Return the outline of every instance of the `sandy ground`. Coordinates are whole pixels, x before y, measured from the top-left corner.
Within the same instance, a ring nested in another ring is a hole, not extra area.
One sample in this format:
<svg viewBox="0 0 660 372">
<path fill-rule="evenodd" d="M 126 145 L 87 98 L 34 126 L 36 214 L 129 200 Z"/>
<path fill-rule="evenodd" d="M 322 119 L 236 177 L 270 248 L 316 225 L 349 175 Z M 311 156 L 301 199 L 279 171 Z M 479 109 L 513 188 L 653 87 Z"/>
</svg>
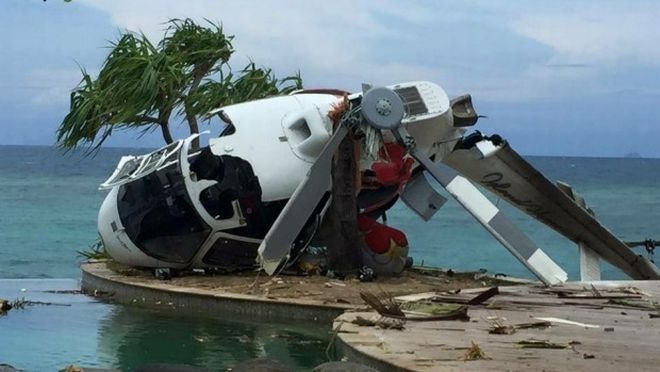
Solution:
<svg viewBox="0 0 660 372">
<path fill-rule="evenodd" d="M 413 293 L 451 291 L 461 289 L 487 287 L 512 283 L 489 277 L 479 273 L 453 273 L 427 268 L 414 268 L 405 271 L 398 277 L 380 277 L 372 282 L 361 282 L 355 278 L 340 280 L 318 275 L 304 276 L 282 274 L 274 277 L 251 271 L 226 274 L 201 274 L 189 272 L 181 273 L 167 281 L 168 284 L 217 291 L 260 296 L 277 299 L 292 298 L 301 298 L 326 303 L 336 303 L 358 305 L 364 304 L 359 295 L 362 290 L 378 294 L 384 292 L 396 296 Z M 150 270 L 141 270 L 127 267 L 114 263 L 109 263 L 107 267 L 121 274 L 131 276 L 132 280 L 139 278 L 147 282 L 157 281 Z"/>
</svg>

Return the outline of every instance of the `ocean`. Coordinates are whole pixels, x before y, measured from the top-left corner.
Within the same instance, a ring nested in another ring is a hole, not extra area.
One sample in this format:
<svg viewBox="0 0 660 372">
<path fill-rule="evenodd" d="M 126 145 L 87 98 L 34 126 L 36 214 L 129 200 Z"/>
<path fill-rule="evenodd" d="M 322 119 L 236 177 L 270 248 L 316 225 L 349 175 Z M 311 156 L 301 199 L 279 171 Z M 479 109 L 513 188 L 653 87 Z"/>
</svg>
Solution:
<svg viewBox="0 0 660 372">
<path fill-rule="evenodd" d="M 0 278 L 79 278 L 77 250 L 83 250 L 97 239 L 96 215 L 105 193 L 97 189 L 98 185 L 110 175 L 122 154 L 142 154 L 149 150 L 105 148 L 92 158 L 74 154 L 64 154 L 55 148 L 26 146 L 0 146 L 0 267 Z M 526 158 L 550 179 L 567 182 L 582 195 L 604 225 L 624 240 L 660 239 L 660 159 L 614 158 L 537 157 Z M 424 222 L 399 202 L 388 214 L 388 224 L 405 232 L 410 242 L 410 251 L 416 263 L 460 270 L 486 269 L 490 272 L 530 278 L 530 274 L 474 220 L 451 199 L 430 222 Z M 570 278 L 578 279 L 578 253 L 573 243 L 491 195 L 492 200 L 545 251 L 568 271 Z M 604 279 L 625 278 L 616 269 L 603 265 Z"/>
<path fill-rule="evenodd" d="M 55 306 L 32 306 L 0 316 L 0 361 L 28 371 L 58 370 L 70 363 L 101 367 L 117 367 L 128 372 L 143 363 L 156 361 L 196 364 L 214 370 L 228 367 L 237 360 L 265 356 L 278 360 L 295 370 L 309 369 L 325 360 L 325 347 L 330 337 L 330 330 L 298 324 L 273 324 L 236 319 L 232 320 L 175 315 L 158 311 L 113 305 L 75 294 L 56 294 L 52 290 L 75 289 L 80 276 L 78 265 L 81 259 L 75 251 L 85 249 L 96 240 L 96 215 L 105 193 L 97 190 L 98 184 L 110 175 L 122 154 L 142 154 L 149 150 L 104 148 L 94 157 L 66 154 L 49 147 L 17 146 L 0 146 L 0 298 L 53 302 Z M 551 180 L 561 180 L 570 184 L 582 195 L 604 225 L 624 240 L 660 239 L 660 159 L 617 158 L 526 157 Z M 426 224 L 399 202 L 388 213 L 388 224 L 406 232 L 415 263 L 452 269 L 458 271 L 484 269 L 491 273 L 502 273 L 517 277 L 532 278 L 525 268 L 485 232 L 473 218 L 451 200 Z M 574 244 L 491 195 L 491 199 L 547 253 L 567 271 L 571 279 L 578 279 L 578 253 Z M 624 279 L 624 275 L 614 268 L 603 264 L 603 279 Z"/>
</svg>

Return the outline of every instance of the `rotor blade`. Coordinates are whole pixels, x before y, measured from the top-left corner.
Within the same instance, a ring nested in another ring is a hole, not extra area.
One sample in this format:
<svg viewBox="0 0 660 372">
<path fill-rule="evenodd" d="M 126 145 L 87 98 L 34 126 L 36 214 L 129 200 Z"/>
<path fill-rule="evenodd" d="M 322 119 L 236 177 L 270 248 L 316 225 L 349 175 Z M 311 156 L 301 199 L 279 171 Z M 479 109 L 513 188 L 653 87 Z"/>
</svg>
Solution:
<svg viewBox="0 0 660 372">
<path fill-rule="evenodd" d="M 443 158 L 443 162 L 518 208 L 576 243 L 585 245 L 611 264 L 617 267 L 634 279 L 660 279 L 660 270 L 646 258 L 638 255 L 597 220 L 586 206 L 579 205 L 581 198 L 565 185 L 558 186 L 549 180 L 510 147 L 508 143 L 503 142 L 497 150 L 481 158 L 474 156 L 480 142 L 470 148 L 458 149 Z"/>
<path fill-rule="evenodd" d="M 283 260 L 289 253 L 294 241 L 315 209 L 325 192 L 331 185 L 331 173 L 332 159 L 340 143 L 348 133 L 348 129 L 344 125 L 339 125 L 327 143 L 303 180 L 296 189 L 266 235 L 258 249 L 258 260 L 263 268 L 269 275 L 273 274 Z"/>
<path fill-rule="evenodd" d="M 434 163 L 428 156 L 413 146 L 410 153 L 420 164 L 430 174 L 498 241 L 540 280 L 547 286 L 567 281 L 567 273 L 555 263 L 521 231 L 491 202 L 473 185 L 465 178 L 454 172 L 442 169 L 439 165 Z"/>
</svg>

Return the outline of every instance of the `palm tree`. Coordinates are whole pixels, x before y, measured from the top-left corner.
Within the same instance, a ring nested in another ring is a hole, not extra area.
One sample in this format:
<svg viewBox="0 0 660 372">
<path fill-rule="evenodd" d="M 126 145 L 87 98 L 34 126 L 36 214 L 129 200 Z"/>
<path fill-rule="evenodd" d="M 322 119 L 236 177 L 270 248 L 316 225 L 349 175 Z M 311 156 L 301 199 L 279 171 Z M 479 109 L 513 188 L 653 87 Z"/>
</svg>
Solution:
<svg viewBox="0 0 660 372">
<path fill-rule="evenodd" d="M 302 80 L 298 74 L 280 80 L 275 77 L 270 69 L 258 67 L 252 62 L 234 74 L 228 62 L 234 50 L 231 42 L 234 36 L 225 35 L 221 26 L 208 22 L 208 26 L 202 26 L 189 19 L 175 19 L 168 21 L 164 39 L 154 45 L 145 35 L 129 32 L 123 33 L 117 42 L 110 45 L 110 52 L 95 79 L 82 68 L 83 79 L 71 94 L 70 111 L 57 129 L 57 143 L 62 148 L 69 151 L 83 145 L 91 153 L 98 149 L 114 130 L 137 129 L 143 134 L 160 128 L 165 143 L 171 143 L 170 123 L 173 117 L 184 118 L 190 129 L 190 134 L 199 132 L 198 118 L 214 107 L 281 94 L 286 94 L 293 90 L 302 88 Z"/>
</svg>

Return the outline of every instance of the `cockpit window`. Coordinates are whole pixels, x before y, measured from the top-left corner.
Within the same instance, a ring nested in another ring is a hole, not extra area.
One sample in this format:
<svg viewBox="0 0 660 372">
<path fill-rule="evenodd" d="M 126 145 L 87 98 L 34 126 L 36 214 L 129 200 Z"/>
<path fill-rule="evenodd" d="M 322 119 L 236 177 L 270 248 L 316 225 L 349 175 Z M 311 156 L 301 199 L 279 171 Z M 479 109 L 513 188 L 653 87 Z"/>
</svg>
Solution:
<svg viewBox="0 0 660 372">
<path fill-rule="evenodd" d="M 121 221 L 130 239 L 143 251 L 150 256 L 167 262 L 178 263 L 187 263 L 192 259 L 208 236 L 211 229 L 200 217 L 191 202 L 186 191 L 184 181 L 176 165 L 173 164 L 133 182 L 121 186 L 118 198 L 118 209 Z"/>
<path fill-rule="evenodd" d="M 231 119 L 225 112 L 221 110 L 217 114 L 220 119 L 220 120 L 224 126 L 220 133 L 219 137 L 227 136 L 231 135 L 235 133 L 236 129 Z"/>
</svg>

